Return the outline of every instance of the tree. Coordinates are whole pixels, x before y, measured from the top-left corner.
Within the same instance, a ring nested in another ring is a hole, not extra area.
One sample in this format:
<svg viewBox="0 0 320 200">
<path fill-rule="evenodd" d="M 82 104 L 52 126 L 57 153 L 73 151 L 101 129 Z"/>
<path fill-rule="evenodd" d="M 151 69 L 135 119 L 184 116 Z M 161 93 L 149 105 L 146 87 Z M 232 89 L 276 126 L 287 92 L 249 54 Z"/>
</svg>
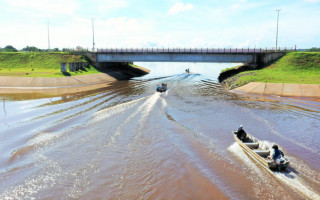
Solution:
<svg viewBox="0 0 320 200">
<path fill-rule="evenodd" d="M 26 47 L 22 49 L 22 51 L 31 52 L 38 52 L 41 50 L 36 47 L 32 46 L 26 46 Z"/>
<path fill-rule="evenodd" d="M 17 49 L 10 45 L 7 45 L 6 47 L 1 50 L 4 52 L 18 52 Z"/>
</svg>

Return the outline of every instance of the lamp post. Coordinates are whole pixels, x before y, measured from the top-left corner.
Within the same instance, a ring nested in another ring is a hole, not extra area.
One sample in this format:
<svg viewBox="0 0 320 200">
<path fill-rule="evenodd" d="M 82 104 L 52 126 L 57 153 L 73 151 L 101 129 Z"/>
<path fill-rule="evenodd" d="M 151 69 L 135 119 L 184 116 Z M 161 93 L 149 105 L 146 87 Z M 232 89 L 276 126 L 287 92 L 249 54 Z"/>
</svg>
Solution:
<svg viewBox="0 0 320 200">
<path fill-rule="evenodd" d="M 94 35 L 94 25 L 93 21 L 94 23 L 94 18 L 91 18 L 92 22 L 92 27 L 93 41 L 93 46 L 92 50 L 94 53 L 95 48 Z"/>
<path fill-rule="evenodd" d="M 276 38 L 276 51 L 278 48 L 278 31 L 279 17 L 279 12 L 282 10 L 279 9 L 275 11 L 277 11 L 278 12 L 277 17 L 277 25 Z"/>
<path fill-rule="evenodd" d="M 48 36 L 48 48 L 50 52 L 50 41 L 49 28 L 49 21 L 47 22 Z"/>
</svg>

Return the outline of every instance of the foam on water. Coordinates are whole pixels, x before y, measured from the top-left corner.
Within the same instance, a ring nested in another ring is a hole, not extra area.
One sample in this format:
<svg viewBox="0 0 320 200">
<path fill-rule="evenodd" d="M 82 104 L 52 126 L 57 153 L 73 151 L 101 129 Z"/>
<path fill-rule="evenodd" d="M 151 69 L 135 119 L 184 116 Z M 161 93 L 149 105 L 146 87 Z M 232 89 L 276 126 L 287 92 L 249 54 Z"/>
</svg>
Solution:
<svg viewBox="0 0 320 200">
<path fill-rule="evenodd" d="M 49 132 L 40 132 L 36 134 L 28 141 L 26 145 L 15 150 L 11 153 L 11 156 L 10 161 L 12 161 L 25 155 L 29 154 L 30 152 L 40 148 L 48 145 L 53 141 L 63 135 L 63 132 L 47 133 Z"/>
<path fill-rule="evenodd" d="M 267 171 L 283 183 L 288 186 L 302 194 L 307 198 L 310 199 L 320 199 L 320 197 L 318 193 L 313 190 L 313 189 L 306 185 L 303 179 L 297 174 L 292 171 L 288 170 L 285 172 L 273 172 L 266 167 L 261 165 L 262 167 L 266 168 L 266 172 Z M 249 159 L 249 155 L 247 155 L 239 145 L 236 141 L 235 143 L 228 147 L 228 150 L 231 152 L 241 160 L 243 161 L 243 162 L 249 169 L 254 170 L 255 174 L 259 175 L 261 177 L 260 181 L 266 179 L 265 176 L 261 170 L 257 167 L 257 163 L 255 163 L 251 160 Z M 268 141 L 262 141 L 262 143 L 270 148 L 271 147 L 273 143 L 272 143 Z M 290 161 L 292 160 L 289 157 Z"/>
<path fill-rule="evenodd" d="M 320 200 L 320 195 L 307 186 L 303 179 L 301 179 L 298 175 L 293 172 L 275 172 L 274 174 L 276 178 L 282 182 L 295 190 L 300 192 L 302 194 L 307 198 L 313 200 Z"/>
<path fill-rule="evenodd" d="M 103 109 L 104 110 L 99 111 L 94 114 L 92 119 L 88 122 L 88 124 L 97 122 L 105 119 L 113 115 L 123 112 L 128 109 L 132 107 L 141 101 L 151 96 L 146 96 L 148 97 L 143 97 L 135 100 L 124 103 L 118 105 Z"/>
<path fill-rule="evenodd" d="M 252 162 L 252 161 L 248 156 L 243 150 L 237 142 L 234 142 L 233 144 L 228 147 L 228 151 L 229 151 L 234 155 L 240 159 L 247 167 L 248 168 L 254 170 L 255 173 L 260 176 L 263 177 L 264 175 L 261 171 L 257 166 L 256 163 Z"/>
<path fill-rule="evenodd" d="M 156 93 L 153 95 L 149 96 L 145 98 L 141 98 L 138 102 L 142 100 L 147 98 L 147 101 L 145 102 L 136 109 L 117 129 L 114 134 L 110 137 L 110 141 L 105 144 L 105 147 L 109 147 L 110 145 L 115 144 L 122 131 L 121 130 L 133 119 L 134 119 L 137 114 L 142 113 L 142 116 L 139 121 L 139 124 L 141 124 L 141 120 L 142 121 L 146 120 L 147 117 L 150 112 L 159 98 L 160 93 Z M 122 110 L 128 109 L 128 107 L 120 107 L 120 109 L 124 109 Z M 111 113 L 113 114 L 116 114 L 120 112 L 120 111 L 116 112 Z M 132 102 L 130 102 L 130 105 L 132 105 Z"/>
</svg>

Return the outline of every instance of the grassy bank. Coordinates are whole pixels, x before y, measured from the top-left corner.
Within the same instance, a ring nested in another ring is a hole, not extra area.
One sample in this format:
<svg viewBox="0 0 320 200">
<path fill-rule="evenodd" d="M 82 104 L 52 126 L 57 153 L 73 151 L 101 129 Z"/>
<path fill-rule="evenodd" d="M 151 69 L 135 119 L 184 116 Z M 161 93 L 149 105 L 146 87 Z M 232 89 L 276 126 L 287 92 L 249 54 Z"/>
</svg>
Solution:
<svg viewBox="0 0 320 200">
<path fill-rule="evenodd" d="M 0 53 L 0 76 L 5 76 L 28 77 L 59 77 L 81 75 L 99 73 L 99 71 L 90 65 L 83 70 L 75 72 L 70 72 L 68 68 L 68 73 L 62 73 L 60 70 L 60 65 L 62 61 L 67 63 L 74 62 L 87 62 L 84 56 L 78 55 L 73 55 L 69 53 L 63 53 L 33 52 L 15 52 L 13 53 Z"/>
<path fill-rule="evenodd" d="M 278 83 L 288 83 L 311 84 L 320 84 L 320 53 L 302 52 L 292 52 L 284 56 L 272 64 L 262 69 L 258 70 L 253 70 L 242 72 L 238 74 L 223 81 L 223 82 L 227 87 L 229 89 L 233 89 L 241 86 L 246 84 L 250 82 Z"/>
</svg>

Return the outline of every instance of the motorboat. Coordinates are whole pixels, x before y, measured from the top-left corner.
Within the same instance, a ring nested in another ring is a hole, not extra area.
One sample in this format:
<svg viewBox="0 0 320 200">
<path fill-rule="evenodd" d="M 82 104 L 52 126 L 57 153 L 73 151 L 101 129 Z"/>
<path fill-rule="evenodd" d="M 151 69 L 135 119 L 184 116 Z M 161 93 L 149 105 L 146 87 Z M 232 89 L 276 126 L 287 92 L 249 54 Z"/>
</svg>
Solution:
<svg viewBox="0 0 320 200">
<path fill-rule="evenodd" d="M 281 170 L 285 170 L 286 168 L 289 164 L 290 163 L 288 159 L 284 156 L 282 157 L 281 162 L 277 162 L 272 159 L 269 158 L 271 152 L 269 147 L 251 135 L 247 133 L 247 134 L 246 138 L 242 141 L 237 137 L 237 131 L 233 131 L 234 138 L 244 151 L 251 155 L 252 156 L 256 159 L 263 165 L 267 167 L 271 170 L 276 170 L 280 171 Z"/>
<path fill-rule="evenodd" d="M 162 93 L 167 91 L 167 84 L 163 83 L 162 83 L 160 87 L 156 89 L 156 91 Z"/>
</svg>

